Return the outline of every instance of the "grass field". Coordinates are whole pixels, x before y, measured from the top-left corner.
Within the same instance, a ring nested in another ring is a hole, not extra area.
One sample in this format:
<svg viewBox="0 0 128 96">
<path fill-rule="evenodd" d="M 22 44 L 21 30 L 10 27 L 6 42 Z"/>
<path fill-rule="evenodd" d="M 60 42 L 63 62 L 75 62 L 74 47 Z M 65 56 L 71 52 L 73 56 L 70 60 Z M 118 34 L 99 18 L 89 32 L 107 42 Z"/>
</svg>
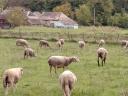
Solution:
<svg viewBox="0 0 128 96">
<path fill-rule="evenodd" d="M 16 47 L 15 43 L 15 39 L 0 39 L 0 73 L 2 76 L 2 73 L 5 69 L 13 67 L 23 67 L 24 69 L 24 74 L 21 80 L 18 82 L 17 87 L 15 94 L 14 94 L 10 92 L 8 96 L 62 96 L 62 92 L 59 85 L 58 80 L 58 76 L 54 74 L 54 70 L 52 71 L 53 73 L 53 77 L 50 76 L 49 71 L 49 67 L 47 61 L 49 56 L 54 55 L 65 55 L 70 56 L 74 55 L 79 57 L 80 58 L 80 62 L 69 65 L 69 69 L 76 74 L 78 80 L 73 91 L 72 96 L 128 96 L 128 56 L 128 52 L 122 48 L 118 45 L 105 45 L 105 48 L 107 48 L 109 53 L 108 56 L 107 60 L 107 64 L 103 67 L 99 67 L 97 66 L 96 49 L 99 47 L 95 44 L 88 44 L 85 46 L 87 47 L 82 50 L 79 49 L 77 44 L 75 43 L 68 43 L 67 41 L 62 50 L 57 50 L 43 49 L 43 48 L 38 50 L 37 57 L 35 58 L 27 59 L 23 60 L 23 48 L 19 47 Z M 32 47 L 36 50 L 38 45 L 38 41 L 30 40 L 32 41 L 29 41 Z M 3 96 L 2 80 L 0 80 L 0 96 Z M 54 48 L 55 46 L 55 42 L 50 42 L 50 43 Z M 58 71 L 58 75 L 64 70 L 60 69 Z"/>
<path fill-rule="evenodd" d="M 17 27 L 10 29 L 2 29 L 1 31 L 5 32 L 9 31 L 10 32 L 19 32 L 20 29 L 20 32 L 36 32 L 51 33 L 66 33 L 66 32 L 78 34 L 83 33 L 90 34 L 94 34 L 95 31 L 95 34 L 103 33 L 114 34 L 112 33 L 116 34 L 114 33 L 124 34 L 128 34 L 128 30 L 126 29 L 122 29 L 117 27 L 105 26 L 100 26 L 94 27 L 96 26 L 91 26 L 87 27 L 87 26 L 85 27 L 81 26 L 80 25 L 78 29 L 73 29 L 59 28 L 54 28 L 39 26 L 19 26 L 21 27 Z"/>
</svg>

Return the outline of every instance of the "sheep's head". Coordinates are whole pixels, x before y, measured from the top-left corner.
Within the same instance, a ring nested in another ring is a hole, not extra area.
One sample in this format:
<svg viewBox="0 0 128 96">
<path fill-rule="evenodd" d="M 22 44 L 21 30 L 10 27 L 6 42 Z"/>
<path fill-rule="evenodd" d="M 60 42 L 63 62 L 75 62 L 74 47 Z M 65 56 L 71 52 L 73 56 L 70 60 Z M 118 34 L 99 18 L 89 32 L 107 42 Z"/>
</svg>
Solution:
<svg viewBox="0 0 128 96">
<path fill-rule="evenodd" d="M 71 58 L 72 62 L 79 62 L 80 61 L 78 57 L 74 56 L 72 57 Z"/>
<path fill-rule="evenodd" d="M 19 67 L 18 69 L 20 76 L 23 75 L 23 68 Z"/>
</svg>

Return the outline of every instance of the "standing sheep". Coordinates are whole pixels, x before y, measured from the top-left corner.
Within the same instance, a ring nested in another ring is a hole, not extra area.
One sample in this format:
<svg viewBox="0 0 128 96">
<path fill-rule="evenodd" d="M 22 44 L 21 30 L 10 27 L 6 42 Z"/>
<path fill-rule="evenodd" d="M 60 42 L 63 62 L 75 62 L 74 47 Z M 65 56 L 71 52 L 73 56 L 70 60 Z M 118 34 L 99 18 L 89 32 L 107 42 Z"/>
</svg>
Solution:
<svg viewBox="0 0 128 96">
<path fill-rule="evenodd" d="M 126 40 L 121 40 L 120 42 L 122 47 L 127 48 L 128 46 L 128 41 Z"/>
<path fill-rule="evenodd" d="M 28 40 L 22 39 L 17 39 L 16 42 L 17 47 L 18 46 L 29 47 L 29 45 L 27 41 Z"/>
<path fill-rule="evenodd" d="M 29 48 L 25 48 L 24 53 L 24 60 L 27 56 L 28 59 L 29 55 L 31 57 L 35 57 L 36 55 L 35 56 L 35 51 L 33 49 Z"/>
<path fill-rule="evenodd" d="M 85 46 L 85 42 L 83 41 L 79 41 L 78 43 L 80 48 L 83 48 Z"/>
<path fill-rule="evenodd" d="M 99 47 L 104 45 L 105 44 L 105 40 L 101 39 L 99 42 Z"/>
<path fill-rule="evenodd" d="M 64 72 L 60 74 L 59 79 L 60 84 L 63 91 L 64 96 L 71 96 L 71 92 L 74 86 L 74 84 L 77 80 L 76 76 L 75 75 L 75 74 L 68 70 L 64 71 Z"/>
<path fill-rule="evenodd" d="M 61 45 L 64 45 L 65 40 L 63 39 L 59 39 L 59 40 L 61 43 Z"/>
<path fill-rule="evenodd" d="M 51 56 L 50 58 L 49 56 L 48 62 L 50 69 L 50 75 L 51 73 L 52 67 L 54 67 L 55 71 L 56 74 L 56 69 L 59 68 L 63 68 L 64 71 L 64 68 L 73 62 L 78 62 L 79 60 L 79 58 L 74 56 L 69 57 L 65 56 Z"/>
<path fill-rule="evenodd" d="M 126 41 L 125 49 L 126 48 L 128 47 L 128 41 Z"/>
<path fill-rule="evenodd" d="M 44 40 L 40 40 L 39 42 L 39 46 L 42 47 L 42 46 L 51 48 L 48 42 L 49 41 Z"/>
<path fill-rule="evenodd" d="M 99 48 L 97 51 L 97 56 L 98 58 L 97 63 L 98 61 L 98 66 L 100 66 L 99 61 L 100 58 L 102 62 L 102 67 L 104 63 L 105 65 L 105 62 L 107 57 L 108 51 L 104 48 Z"/>
<path fill-rule="evenodd" d="M 60 49 L 62 46 L 61 41 L 57 41 L 56 44 Z"/>
<path fill-rule="evenodd" d="M 3 86 L 5 90 L 5 96 L 8 94 L 8 88 L 12 87 L 14 92 L 14 89 L 16 85 L 16 84 L 19 80 L 21 77 L 23 73 L 23 68 L 10 68 L 12 69 L 8 69 L 4 71 L 3 76 Z"/>
<path fill-rule="evenodd" d="M 59 39 L 56 43 L 59 48 L 61 48 L 64 44 L 65 40 L 63 39 Z"/>
<path fill-rule="evenodd" d="M 122 40 L 120 41 L 121 45 L 121 46 L 125 46 L 127 41 L 128 40 Z"/>
</svg>

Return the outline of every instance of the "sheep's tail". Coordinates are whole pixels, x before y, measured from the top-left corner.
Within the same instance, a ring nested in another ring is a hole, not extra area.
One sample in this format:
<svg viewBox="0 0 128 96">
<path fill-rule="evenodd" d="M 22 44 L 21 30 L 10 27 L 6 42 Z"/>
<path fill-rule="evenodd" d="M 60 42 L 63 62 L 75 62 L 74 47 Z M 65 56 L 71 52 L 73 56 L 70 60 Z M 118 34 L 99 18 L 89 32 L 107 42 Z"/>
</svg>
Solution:
<svg viewBox="0 0 128 96">
<path fill-rule="evenodd" d="M 6 88 L 7 88 L 8 82 L 8 76 L 5 75 L 3 78 L 3 87 Z"/>
<path fill-rule="evenodd" d="M 68 84 L 67 84 L 65 85 L 64 86 L 64 92 L 66 96 L 70 96 L 70 89 Z"/>
</svg>

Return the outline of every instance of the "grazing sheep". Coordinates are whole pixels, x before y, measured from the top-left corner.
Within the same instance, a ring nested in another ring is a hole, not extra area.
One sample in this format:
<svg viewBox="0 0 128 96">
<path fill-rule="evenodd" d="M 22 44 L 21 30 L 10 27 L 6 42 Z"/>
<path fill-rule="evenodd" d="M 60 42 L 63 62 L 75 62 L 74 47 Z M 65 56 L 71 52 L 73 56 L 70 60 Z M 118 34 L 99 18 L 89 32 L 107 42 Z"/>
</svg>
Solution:
<svg viewBox="0 0 128 96">
<path fill-rule="evenodd" d="M 29 45 L 27 41 L 28 40 L 22 39 L 17 39 L 16 42 L 17 47 L 18 46 L 29 47 Z"/>
<path fill-rule="evenodd" d="M 120 42 L 122 47 L 126 48 L 128 45 L 128 41 L 126 40 L 121 40 Z"/>
<path fill-rule="evenodd" d="M 27 56 L 28 59 L 29 55 L 31 57 L 35 57 L 36 55 L 35 56 L 35 51 L 33 49 L 29 48 L 25 48 L 24 53 L 24 60 Z"/>
<path fill-rule="evenodd" d="M 3 86 L 5 90 L 5 96 L 8 94 L 8 88 L 12 87 L 14 92 L 14 89 L 16 85 L 16 84 L 19 80 L 21 77 L 23 73 L 23 68 L 10 68 L 12 69 L 8 69 L 4 71 L 3 76 Z"/>
<path fill-rule="evenodd" d="M 75 74 L 68 70 L 64 71 L 64 72 L 60 74 L 59 79 L 60 84 L 63 91 L 64 96 L 71 96 L 71 92 L 73 88 L 75 83 L 77 80 L 76 76 L 75 75 Z"/>
<path fill-rule="evenodd" d="M 102 38 L 99 42 L 99 47 L 104 45 L 105 43 L 105 42 Z"/>
<path fill-rule="evenodd" d="M 59 39 L 56 43 L 56 44 L 60 49 L 64 44 L 65 40 L 63 39 Z"/>
<path fill-rule="evenodd" d="M 60 49 L 62 46 L 61 41 L 57 41 L 56 44 Z"/>
<path fill-rule="evenodd" d="M 65 40 L 63 39 L 59 39 L 59 40 L 61 43 L 61 45 L 64 45 Z"/>
<path fill-rule="evenodd" d="M 79 58 L 74 56 L 69 57 L 65 56 L 51 56 L 50 58 L 49 56 L 48 62 L 50 69 L 50 75 L 51 73 L 52 67 L 54 67 L 55 71 L 56 74 L 56 69 L 59 68 L 63 68 L 64 71 L 65 66 L 67 66 L 73 62 L 78 62 L 79 60 Z"/>
<path fill-rule="evenodd" d="M 128 47 L 128 41 L 126 41 L 125 49 L 126 48 Z"/>
<path fill-rule="evenodd" d="M 99 58 L 100 58 L 102 62 L 102 67 L 104 63 L 105 65 L 105 63 L 107 56 L 108 52 L 105 48 L 101 47 L 103 48 L 100 48 L 97 50 L 97 54 L 98 60 L 97 59 L 98 65 L 99 66 L 100 66 L 99 62 Z"/>
<path fill-rule="evenodd" d="M 44 40 L 40 40 L 39 42 L 39 46 L 42 47 L 42 46 L 51 48 L 48 42 L 49 41 Z"/>
<path fill-rule="evenodd" d="M 121 45 L 121 46 L 125 46 L 127 41 L 128 40 L 122 40 L 120 41 Z"/>
<path fill-rule="evenodd" d="M 85 42 L 83 41 L 79 41 L 78 43 L 80 48 L 83 48 L 85 46 Z"/>
</svg>

